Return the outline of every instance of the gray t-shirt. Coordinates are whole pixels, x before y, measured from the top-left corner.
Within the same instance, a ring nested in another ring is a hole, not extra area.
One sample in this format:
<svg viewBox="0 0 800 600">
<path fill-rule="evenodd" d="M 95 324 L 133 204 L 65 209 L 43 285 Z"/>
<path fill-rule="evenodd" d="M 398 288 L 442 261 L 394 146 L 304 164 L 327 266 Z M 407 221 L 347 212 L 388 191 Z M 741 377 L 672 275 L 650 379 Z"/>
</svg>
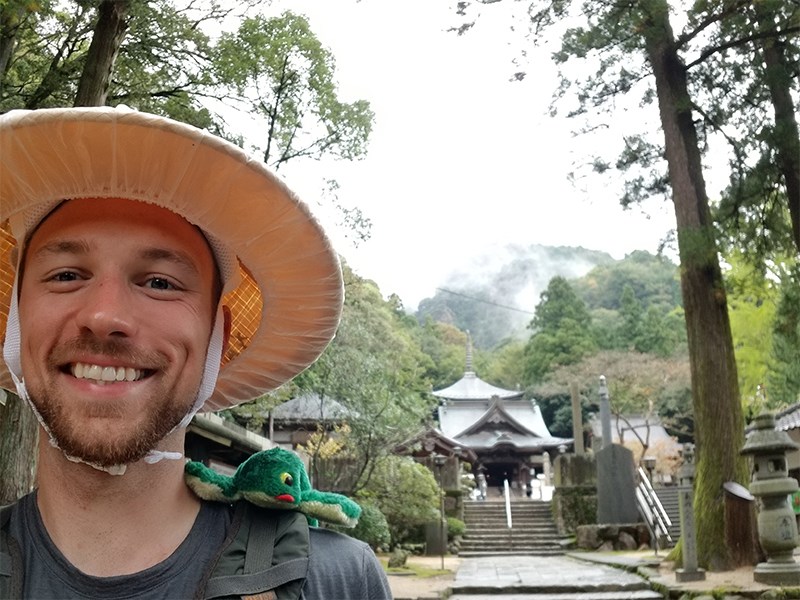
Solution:
<svg viewBox="0 0 800 600">
<path fill-rule="evenodd" d="M 194 598 L 200 580 L 224 541 L 232 519 L 232 509 L 226 504 L 204 502 L 190 533 L 173 554 L 159 564 L 135 574 L 110 577 L 89 576 L 75 568 L 55 546 L 46 531 L 39 513 L 34 492 L 20 500 L 12 514 L 9 532 L 21 545 L 25 572 L 23 597 L 38 600 L 85 599 L 151 599 L 156 600 Z M 308 576 L 301 595 L 304 600 L 377 600 L 392 599 L 386 576 L 370 548 L 358 540 L 327 530 L 311 528 Z"/>
</svg>

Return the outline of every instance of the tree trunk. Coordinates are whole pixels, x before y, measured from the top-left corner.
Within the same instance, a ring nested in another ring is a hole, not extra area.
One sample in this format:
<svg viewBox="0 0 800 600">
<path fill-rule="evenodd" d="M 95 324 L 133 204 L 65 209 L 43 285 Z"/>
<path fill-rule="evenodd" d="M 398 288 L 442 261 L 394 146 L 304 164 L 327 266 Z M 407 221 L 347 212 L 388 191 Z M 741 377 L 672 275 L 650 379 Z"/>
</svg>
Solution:
<svg viewBox="0 0 800 600">
<path fill-rule="evenodd" d="M 765 67 L 766 82 L 775 114 L 775 124 L 773 142 L 775 146 L 777 163 L 784 180 L 792 228 L 792 234 L 796 249 L 800 252 L 800 135 L 795 113 L 795 107 L 791 92 L 791 81 L 796 68 L 789 65 L 786 58 L 785 42 L 770 36 L 762 38 L 761 51 Z M 759 30 L 774 30 L 774 16 L 764 9 L 758 1 L 752 4 L 757 16 Z"/>
<path fill-rule="evenodd" d="M 130 7 L 130 0 L 103 0 L 100 5 L 98 19 L 87 55 L 86 62 L 79 83 L 74 106 L 104 106 L 114 64 L 127 28 L 127 17 Z"/>
<path fill-rule="evenodd" d="M 14 394 L 5 392 L 5 405 L 0 404 L 0 505 L 11 503 L 32 490 L 34 485 L 36 448 L 38 440 L 38 425 L 32 412 L 26 404 Z M 4 393 L 0 389 L 0 399 Z"/>
<path fill-rule="evenodd" d="M 697 455 L 697 470 L 694 499 L 697 528 L 698 558 L 701 565 L 712 570 L 726 570 L 734 565 L 726 543 L 722 484 L 727 481 L 746 482 L 747 467 L 739 452 L 744 442 L 744 421 L 740 402 L 735 361 L 725 293 L 702 172 L 701 157 L 691 111 L 685 67 L 677 53 L 669 20 L 667 3 L 663 0 L 645 3 L 651 8 L 644 31 L 647 57 L 654 74 L 677 224 L 681 271 L 681 284 L 689 347 Z"/>
<path fill-rule="evenodd" d="M 13 501 L 31 490 L 34 486 L 38 437 L 38 425 L 31 411 L 19 398 L 12 394 L 6 394 L 7 399 L 4 405 L 0 405 L 0 504 Z M 99 8 L 99 16 L 80 81 L 75 106 L 95 106 L 104 104 L 114 62 L 127 26 L 125 19 L 130 7 L 130 0 L 103 0 Z M 48 72 L 36 93 L 28 103 L 28 108 L 38 108 L 38 103 L 51 94 L 53 82 L 64 74 L 59 71 L 61 49 L 51 64 Z M 5 254 L 11 246 L 0 236 L 0 254 Z M 70 30 L 69 40 L 79 21 L 76 17 Z M 0 259 L 9 260 L 9 256 L 0 256 Z M 5 34 L 5 26 L 0 33 Z"/>
<path fill-rule="evenodd" d="M 16 36 L 20 14 L 20 9 L 13 10 L 8 7 L 0 9 L 0 99 L 2 99 L 5 79 L 7 71 L 16 41 Z"/>
</svg>

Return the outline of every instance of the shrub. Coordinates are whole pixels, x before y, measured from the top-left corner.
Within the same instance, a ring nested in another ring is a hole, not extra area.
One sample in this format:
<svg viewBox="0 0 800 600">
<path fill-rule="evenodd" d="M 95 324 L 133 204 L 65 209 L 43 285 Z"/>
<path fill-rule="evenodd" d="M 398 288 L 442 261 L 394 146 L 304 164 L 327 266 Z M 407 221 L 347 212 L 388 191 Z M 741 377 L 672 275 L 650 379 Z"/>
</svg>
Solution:
<svg viewBox="0 0 800 600">
<path fill-rule="evenodd" d="M 464 522 L 456 518 L 452 517 L 447 517 L 448 539 L 451 540 L 455 538 L 464 534 L 466 530 L 466 526 Z"/>
<path fill-rule="evenodd" d="M 408 457 L 389 456 L 378 462 L 367 486 L 358 493 L 361 500 L 375 504 L 386 518 L 391 536 L 392 547 L 409 542 L 418 542 L 423 523 L 437 519 L 440 498 L 438 486 L 430 470 Z"/>
<path fill-rule="evenodd" d="M 375 551 L 388 546 L 390 542 L 390 534 L 388 525 L 385 516 L 377 507 L 370 504 L 364 504 L 362 507 L 362 512 L 356 527 L 350 529 L 338 528 L 337 529 L 349 535 L 366 543 Z"/>
</svg>

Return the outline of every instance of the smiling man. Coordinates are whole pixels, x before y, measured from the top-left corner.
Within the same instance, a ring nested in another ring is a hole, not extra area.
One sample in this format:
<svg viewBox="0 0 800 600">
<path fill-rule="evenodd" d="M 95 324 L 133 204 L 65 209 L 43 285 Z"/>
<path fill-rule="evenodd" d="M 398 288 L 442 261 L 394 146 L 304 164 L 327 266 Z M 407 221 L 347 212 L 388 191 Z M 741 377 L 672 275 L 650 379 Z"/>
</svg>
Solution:
<svg viewBox="0 0 800 600">
<path fill-rule="evenodd" d="M 341 310 L 342 284 L 337 256 L 307 208 L 264 166 L 247 158 L 237 147 L 186 125 L 120 107 L 12 112 L 0 118 L 0 280 L 10 292 L 0 299 L 0 325 L 5 324 L 0 383 L 27 401 L 41 425 L 36 491 L 0 513 L 0 598 L 390 598 L 386 579 L 369 547 L 351 538 L 308 526 L 301 514 L 200 501 L 184 483 L 184 428 L 198 410 L 225 409 L 279 387 L 314 361 L 333 337 Z"/>
</svg>

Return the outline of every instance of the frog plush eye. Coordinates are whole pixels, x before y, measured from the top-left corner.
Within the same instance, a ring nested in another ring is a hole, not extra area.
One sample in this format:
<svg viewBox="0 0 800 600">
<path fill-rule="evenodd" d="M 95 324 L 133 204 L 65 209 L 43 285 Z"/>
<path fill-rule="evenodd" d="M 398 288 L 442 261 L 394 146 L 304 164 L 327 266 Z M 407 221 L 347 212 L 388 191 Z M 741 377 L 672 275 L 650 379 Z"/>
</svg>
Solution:
<svg viewBox="0 0 800 600">
<path fill-rule="evenodd" d="M 279 475 L 281 481 L 286 485 L 291 487 L 293 484 L 293 478 L 291 474 L 287 472 L 284 472 Z"/>
</svg>

